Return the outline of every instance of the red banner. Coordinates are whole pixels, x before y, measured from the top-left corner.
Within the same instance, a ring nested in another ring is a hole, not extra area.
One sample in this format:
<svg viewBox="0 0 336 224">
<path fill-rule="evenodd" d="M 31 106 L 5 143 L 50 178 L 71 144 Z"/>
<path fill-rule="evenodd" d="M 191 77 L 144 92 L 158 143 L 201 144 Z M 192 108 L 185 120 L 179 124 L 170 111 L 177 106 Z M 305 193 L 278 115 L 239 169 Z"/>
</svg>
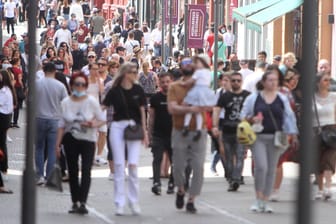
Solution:
<svg viewBox="0 0 336 224">
<path fill-rule="evenodd" d="M 200 5 L 189 5 L 188 9 L 189 13 L 188 18 L 188 36 L 187 47 L 190 48 L 202 48 L 204 40 L 203 39 L 205 31 L 205 27 L 206 21 L 205 22 L 206 16 L 206 5 L 202 5 L 198 4 Z"/>
<path fill-rule="evenodd" d="M 179 12 L 178 5 L 178 0 L 161 0 L 164 1 L 165 7 L 165 24 L 169 24 L 170 20 L 170 3 L 172 3 L 172 19 L 171 17 L 172 24 L 178 24 L 178 10 Z"/>
</svg>

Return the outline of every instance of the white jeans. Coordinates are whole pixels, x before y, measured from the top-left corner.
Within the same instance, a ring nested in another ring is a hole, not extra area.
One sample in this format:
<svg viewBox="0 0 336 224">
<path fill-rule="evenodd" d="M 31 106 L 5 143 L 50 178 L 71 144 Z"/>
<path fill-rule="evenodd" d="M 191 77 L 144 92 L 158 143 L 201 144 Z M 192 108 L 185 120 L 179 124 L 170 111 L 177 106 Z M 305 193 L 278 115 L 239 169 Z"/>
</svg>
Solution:
<svg viewBox="0 0 336 224">
<path fill-rule="evenodd" d="M 125 197 L 126 199 L 125 190 L 125 146 L 127 146 L 127 160 L 129 169 L 128 188 L 127 197 L 128 195 L 128 201 L 133 204 L 138 202 L 139 186 L 137 168 L 141 146 L 141 141 L 124 141 L 124 131 L 126 127 L 130 124 L 130 121 L 125 120 L 123 121 L 115 121 L 111 123 L 109 137 L 113 154 L 115 172 L 114 177 L 114 199 L 116 206 L 125 206 Z"/>
</svg>

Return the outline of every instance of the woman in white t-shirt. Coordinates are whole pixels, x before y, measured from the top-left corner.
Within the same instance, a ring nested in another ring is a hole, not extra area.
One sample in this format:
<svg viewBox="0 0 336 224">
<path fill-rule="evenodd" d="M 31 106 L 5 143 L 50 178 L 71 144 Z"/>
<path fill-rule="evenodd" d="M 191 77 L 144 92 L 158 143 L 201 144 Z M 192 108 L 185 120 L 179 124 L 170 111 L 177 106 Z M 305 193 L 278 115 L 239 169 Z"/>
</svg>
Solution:
<svg viewBox="0 0 336 224">
<path fill-rule="evenodd" d="M 91 169 L 95 151 L 95 147 L 97 139 L 97 128 L 101 126 L 105 123 L 106 118 L 102 112 L 98 101 L 94 97 L 87 95 L 88 80 L 87 76 L 82 73 L 75 73 L 71 76 L 70 83 L 72 91 L 72 95 L 64 99 L 61 104 L 62 110 L 62 117 L 60 121 L 57 139 L 56 148 L 57 154 L 59 157 L 61 145 L 63 144 L 68 166 L 70 191 L 73 204 L 68 213 L 88 214 L 86 203 L 90 187 L 91 179 Z M 79 182 L 79 155 L 81 158 L 81 182 Z"/>
<path fill-rule="evenodd" d="M 336 119 L 335 115 L 336 99 L 336 93 L 329 92 L 331 78 L 329 73 L 322 72 L 317 74 L 316 79 L 316 84 L 317 90 L 315 94 L 315 98 L 316 108 L 314 111 L 313 122 L 313 126 L 316 132 L 320 125 L 321 129 L 328 128 L 336 128 Z M 319 191 L 317 193 L 315 197 L 317 199 L 330 199 L 332 195 L 331 192 L 332 177 L 335 172 L 336 162 L 336 149 L 326 146 L 320 139 L 318 142 L 319 161 L 318 159 L 318 179 L 317 177 Z"/>
</svg>

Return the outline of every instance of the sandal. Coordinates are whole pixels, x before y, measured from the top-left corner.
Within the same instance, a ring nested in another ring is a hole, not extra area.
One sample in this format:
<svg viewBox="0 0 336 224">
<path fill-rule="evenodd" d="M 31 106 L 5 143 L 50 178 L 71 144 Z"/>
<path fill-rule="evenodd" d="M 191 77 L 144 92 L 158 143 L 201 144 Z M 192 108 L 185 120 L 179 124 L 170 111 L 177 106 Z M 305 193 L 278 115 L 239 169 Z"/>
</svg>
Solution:
<svg viewBox="0 0 336 224">
<path fill-rule="evenodd" d="M 0 194 L 13 194 L 13 191 L 12 191 L 8 189 L 0 189 Z"/>
</svg>

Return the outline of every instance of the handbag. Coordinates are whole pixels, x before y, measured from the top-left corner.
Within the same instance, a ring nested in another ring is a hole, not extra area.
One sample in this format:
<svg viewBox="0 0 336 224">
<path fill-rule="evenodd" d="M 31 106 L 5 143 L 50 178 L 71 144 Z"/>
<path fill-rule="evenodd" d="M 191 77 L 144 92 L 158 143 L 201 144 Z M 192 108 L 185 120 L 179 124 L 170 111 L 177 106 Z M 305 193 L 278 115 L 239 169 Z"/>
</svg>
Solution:
<svg viewBox="0 0 336 224">
<path fill-rule="evenodd" d="M 144 138 L 144 134 L 143 127 L 139 124 L 131 124 L 131 123 L 125 128 L 124 133 L 124 139 L 127 140 L 135 141 L 138 140 L 143 140 Z M 129 112 L 128 109 L 128 105 L 125 98 L 124 94 L 120 88 L 121 97 L 126 108 L 126 112 L 128 120 L 130 120 Z"/>
<path fill-rule="evenodd" d="M 48 189 L 57 191 L 61 192 L 63 191 L 62 184 L 62 175 L 60 165 L 56 162 L 53 169 L 47 179 L 46 186 Z"/>
<path fill-rule="evenodd" d="M 282 150 L 286 150 L 289 146 L 289 143 L 287 134 L 282 131 L 281 131 L 276 122 L 273 112 L 272 112 L 270 107 L 267 103 L 267 107 L 274 126 L 276 128 L 276 132 L 274 134 L 274 143 L 275 147 L 276 147 Z"/>
<path fill-rule="evenodd" d="M 315 114 L 318 126 L 317 133 L 320 137 L 323 144 L 329 148 L 332 149 L 336 150 L 336 126 L 334 125 L 328 125 L 321 127 L 320 122 L 317 111 L 317 107 L 316 102 L 315 95 L 313 95 L 314 105 Z"/>
</svg>

